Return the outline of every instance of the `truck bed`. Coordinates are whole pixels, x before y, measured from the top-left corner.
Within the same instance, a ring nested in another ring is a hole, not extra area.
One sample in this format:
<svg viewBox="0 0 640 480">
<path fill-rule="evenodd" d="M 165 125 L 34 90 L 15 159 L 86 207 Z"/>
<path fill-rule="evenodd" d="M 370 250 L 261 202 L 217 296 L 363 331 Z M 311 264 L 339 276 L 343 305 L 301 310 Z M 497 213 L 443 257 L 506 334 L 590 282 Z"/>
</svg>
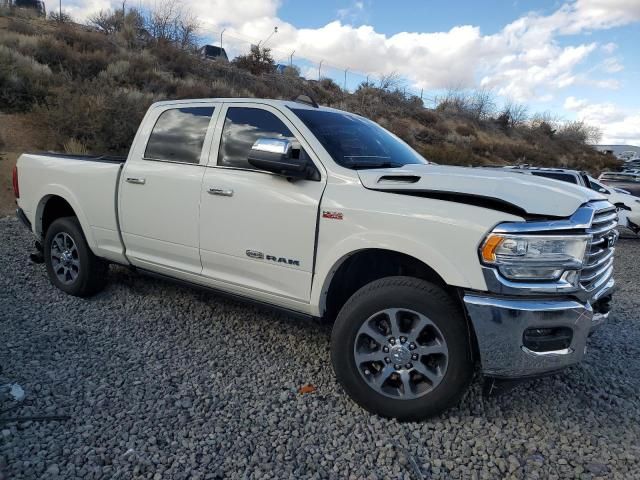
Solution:
<svg viewBox="0 0 640 480">
<path fill-rule="evenodd" d="M 59 153 L 25 153 L 19 157 L 17 164 L 20 188 L 20 196 L 18 204 L 32 225 L 33 230 L 38 238 L 42 235 L 41 228 L 44 206 L 51 196 L 59 196 L 69 203 L 80 222 L 88 242 L 94 253 L 114 261 L 123 261 L 123 247 L 119 234 L 117 214 L 117 192 L 120 175 L 125 158 L 100 155 L 74 155 Z"/>
</svg>

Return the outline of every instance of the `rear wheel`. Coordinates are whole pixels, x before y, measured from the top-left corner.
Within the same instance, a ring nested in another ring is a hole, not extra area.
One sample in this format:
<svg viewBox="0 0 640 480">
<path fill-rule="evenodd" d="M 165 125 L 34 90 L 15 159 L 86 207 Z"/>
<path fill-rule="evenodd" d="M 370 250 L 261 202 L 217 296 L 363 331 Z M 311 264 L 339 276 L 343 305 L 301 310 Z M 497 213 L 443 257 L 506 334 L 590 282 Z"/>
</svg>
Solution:
<svg viewBox="0 0 640 480">
<path fill-rule="evenodd" d="M 442 288 L 423 280 L 407 277 L 387 277 L 373 282 L 363 287 L 350 298 L 339 313 L 332 334 L 332 362 L 337 378 L 351 397 L 364 408 L 379 415 L 406 420 L 418 420 L 432 416 L 457 403 L 468 386 L 473 370 L 468 331 L 460 308 Z"/>
<path fill-rule="evenodd" d="M 52 284 L 61 290 L 71 295 L 83 297 L 93 295 L 103 288 L 106 279 L 107 265 L 104 261 L 95 256 L 90 250 L 82 231 L 81 227 L 76 217 L 63 217 L 53 221 L 46 233 L 44 243 L 44 255 L 48 276 Z"/>
</svg>

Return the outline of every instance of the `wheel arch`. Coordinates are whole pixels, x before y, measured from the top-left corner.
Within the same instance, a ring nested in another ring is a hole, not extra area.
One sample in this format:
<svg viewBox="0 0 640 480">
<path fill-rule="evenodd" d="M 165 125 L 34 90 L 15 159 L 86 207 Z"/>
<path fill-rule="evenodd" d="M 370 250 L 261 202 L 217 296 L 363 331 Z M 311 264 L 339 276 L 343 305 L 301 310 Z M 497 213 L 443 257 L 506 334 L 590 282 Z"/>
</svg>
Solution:
<svg viewBox="0 0 640 480">
<path fill-rule="evenodd" d="M 348 299 L 359 289 L 365 285 L 381 278 L 392 276 L 406 276 L 418 278 L 435 283 L 451 293 L 453 289 L 436 270 L 421 260 L 409 254 L 385 248 L 364 248 L 345 255 L 336 262 L 325 280 L 319 305 L 321 317 L 333 318 Z"/>
<path fill-rule="evenodd" d="M 44 240 L 48 227 L 58 218 L 69 216 L 73 216 L 77 218 L 90 249 L 95 252 L 96 243 L 91 231 L 89 222 L 83 212 L 75 198 L 70 192 L 51 191 L 42 195 L 37 205 L 35 213 L 34 232 L 39 239 Z"/>
</svg>

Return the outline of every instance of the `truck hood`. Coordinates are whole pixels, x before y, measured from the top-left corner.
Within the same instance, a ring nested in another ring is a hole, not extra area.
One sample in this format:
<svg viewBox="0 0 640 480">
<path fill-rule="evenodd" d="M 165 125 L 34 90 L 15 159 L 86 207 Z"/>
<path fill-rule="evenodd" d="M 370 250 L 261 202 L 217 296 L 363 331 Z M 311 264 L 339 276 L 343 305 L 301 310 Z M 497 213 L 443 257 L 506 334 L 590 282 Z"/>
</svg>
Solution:
<svg viewBox="0 0 640 480">
<path fill-rule="evenodd" d="M 499 210 L 543 216 L 564 217 L 570 216 L 585 202 L 606 198 L 597 192 L 575 185 L 547 178 L 519 174 L 497 169 L 488 169 L 417 164 L 396 168 L 357 170 L 364 188 L 399 194 L 422 196 L 462 202 Z"/>
</svg>

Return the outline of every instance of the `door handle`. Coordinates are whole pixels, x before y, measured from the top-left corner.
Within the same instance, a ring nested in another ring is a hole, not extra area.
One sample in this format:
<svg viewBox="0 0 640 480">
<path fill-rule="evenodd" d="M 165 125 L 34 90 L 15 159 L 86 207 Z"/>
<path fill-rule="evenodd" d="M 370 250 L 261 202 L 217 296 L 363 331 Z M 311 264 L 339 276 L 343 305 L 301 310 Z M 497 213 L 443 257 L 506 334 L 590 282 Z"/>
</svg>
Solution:
<svg viewBox="0 0 640 480">
<path fill-rule="evenodd" d="M 128 182 L 134 184 L 144 185 L 146 181 L 144 178 L 139 178 L 129 177 L 125 179 Z"/>
<path fill-rule="evenodd" d="M 225 196 L 229 197 L 233 196 L 234 191 L 231 189 L 223 189 L 219 188 L 209 187 L 208 189 L 208 193 L 214 195 Z"/>
</svg>

